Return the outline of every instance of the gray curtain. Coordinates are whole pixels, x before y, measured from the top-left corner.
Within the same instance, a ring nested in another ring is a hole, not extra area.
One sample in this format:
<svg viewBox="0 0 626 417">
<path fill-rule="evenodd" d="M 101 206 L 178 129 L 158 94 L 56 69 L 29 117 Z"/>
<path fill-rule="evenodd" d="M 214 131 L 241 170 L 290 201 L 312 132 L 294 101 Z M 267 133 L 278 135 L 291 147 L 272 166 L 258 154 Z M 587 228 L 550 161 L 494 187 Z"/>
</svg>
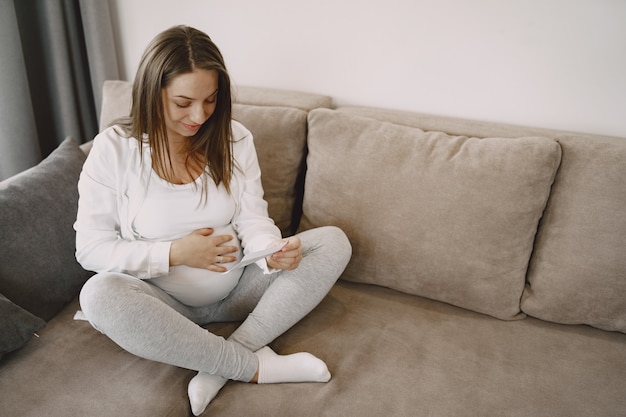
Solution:
<svg viewBox="0 0 626 417">
<path fill-rule="evenodd" d="M 101 91 L 104 80 L 119 78 L 109 4 L 107 0 L 0 0 L 0 181 L 36 164 L 56 148 L 66 136 L 72 136 L 83 142 L 91 140 L 98 130 L 98 116 L 101 102 Z"/>
</svg>

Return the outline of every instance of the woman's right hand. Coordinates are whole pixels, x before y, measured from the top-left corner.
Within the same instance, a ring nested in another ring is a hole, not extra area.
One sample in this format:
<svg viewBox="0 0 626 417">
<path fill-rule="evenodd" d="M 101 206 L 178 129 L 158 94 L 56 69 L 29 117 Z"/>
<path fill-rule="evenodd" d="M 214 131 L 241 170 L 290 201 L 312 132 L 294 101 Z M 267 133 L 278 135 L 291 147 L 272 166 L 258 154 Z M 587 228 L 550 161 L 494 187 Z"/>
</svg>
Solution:
<svg viewBox="0 0 626 417">
<path fill-rule="evenodd" d="M 237 246 L 220 246 L 234 239 L 232 235 L 220 235 L 212 236 L 214 231 L 211 227 L 197 230 L 182 238 L 172 242 L 169 256 L 170 266 L 185 265 L 191 267 L 205 269 L 217 272 L 224 272 L 228 269 L 220 265 L 236 261 L 236 256 L 228 255 L 238 251 Z"/>
</svg>

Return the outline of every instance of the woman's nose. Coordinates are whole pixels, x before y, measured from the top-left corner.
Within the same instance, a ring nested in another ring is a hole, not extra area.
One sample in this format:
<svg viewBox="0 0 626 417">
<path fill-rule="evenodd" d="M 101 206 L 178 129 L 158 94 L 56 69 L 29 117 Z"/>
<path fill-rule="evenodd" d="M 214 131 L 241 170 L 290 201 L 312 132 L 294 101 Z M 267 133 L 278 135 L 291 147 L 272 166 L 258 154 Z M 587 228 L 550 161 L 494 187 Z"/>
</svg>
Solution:
<svg viewBox="0 0 626 417">
<path fill-rule="evenodd" d="M 205 111 L 204 107 L 201 105 L 197 106 L 193 106 L 190 116 L 191 119 L 194 123 L 198 124 L 202 124 L 207 120 L 208 116 Z"/>
</svg>

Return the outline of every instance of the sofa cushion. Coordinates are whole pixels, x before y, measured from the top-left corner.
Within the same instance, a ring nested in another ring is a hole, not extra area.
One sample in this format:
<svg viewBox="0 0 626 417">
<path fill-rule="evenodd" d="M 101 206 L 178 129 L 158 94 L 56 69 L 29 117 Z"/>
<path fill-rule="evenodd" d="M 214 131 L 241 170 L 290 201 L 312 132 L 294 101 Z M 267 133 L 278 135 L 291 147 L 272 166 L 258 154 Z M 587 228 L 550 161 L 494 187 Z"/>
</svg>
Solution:
<svg viewBox="0 0 626 417">
<path fill-rule="evenodd" d="M 77 180 L 86 156 L 74 139 L 67 138 L 62 144 L 37 166 L 0 183 L 0 262 L 0 292 L 16 304 L 45 320 L 49 320 L 65 303 L 73 298 L 90 274 L 81 268 L 74 257 L 75 247 L 75 234 L 72 226 L 76 216 L 78 196 Z"/>
<path fill-rule="evenodd" d="M 265 198 L 268 203 L 270 216 L 281 230 L 284 236 L 292 235 L 299 219 L 299 212 L 294 217 L 294 207 L 300 206 L 302 191 L 302 173 L 304 169 L 307 127 L 307 113 L 302 110 L 286 107 L 271 107 L 234 104 L 233 109 L 233 117 L 245 125 L 253 134 L 261 171 Z"/>
<path fill-rule="evenodd" d="M 116 80 L 106 80 L 103 84 L 103 91 L 101 109 L 99 117 L 99 131 L 101 132 L 111 125 L 116 119 L 130 115 L 132 100 L 132 83 L 128 81 Z"/>
<path fill-rule="evenodd" d="M 45 326 L 45 322 L 27 311 L 16 305 L 0 293 L 0 357 L 6 353 L 13 351 L 21 347 L 28 342 L 33 334 Z"/>
<path fill-rule="evenodd" d="M 400 125 L 419 128 L 426 131 L 441 131 L 453 135 L 459 135 L 484 138 L 490 137 L 509 138 L 536 136 L 552 138 L 565 132 L 548 129 L 516 125 L 505 123 L 488 122 L 463 118 L 437 115 L 390 109 L 370 107 L 342 106 L 336 110 L 355 115 L 367 117 Z"/>
<path fill-rule="evenodd" d="M 302 229 L 331 224 L 341 227 L 348 235 L 353 246 L 353 256 L 342 278 L 347 280 L 380 285 L 442 301 L 504 319 L 515 319 L 521 317 L 519 304 L 538 223 L 546 204 L 560 159 L 560 147 L 554 140 L 537 137 L 510 139 L 494 138 L 480 139 L 419 130 L 329 110 L 314 110 L 309 115 L 308 155 L 303 212 Z"/>
<path fill-rule="evenodd" d="M 332 99 L 330 96 L 304 92 L 271 88 L 244 86 L 233 87 L 233 99 L 234 103 L 264 106 L 287 106 L 296 108 L 307 111 L 317 108 L 330 108 L 332 104 Z"/>
<path fill-rule="evenodd" d="M 569 324 L 587 324 L 607 330 L 626 332 L 626 142 L 622 139 L 597 138 L 569 135 L 557 138 L 563 150 L 563 158 L 544 217 L 540 225 L 534 254 L 529 271 L 528 282 L 522 301 L 522 310 L 528 314 L 545 320 Z"/>
<path fill-rule="evenodd" d="M 332 98 L 329 96 L 311 93 L 260 87 L 239 86 L 233 88 L 232 94 L 234 103 L 258 106 L 277 107 L 290 107 L 308 111 L 315 108 L 332 106 Z M 126 116 L 130 113 L 132 89 L 132 82 L 120 80 L 106 80 L 103 85 L 103 97 L 98 130 L 102 131 L 108 127 L 115 119 Z"/>
<path fill-rule="evenodd" d="M 533 319 L 506 322 L 438 302 L 375 286 L 340 281 L 311 313 L 270 345 L 280 354 L 307 351 L 325 360 L 332 375 L 330 383 L 252 384 L 231 381 L 219 392 L 202 417 L 278 417 L 323 416 L 336 417 L 433 416 L 528 417 L 623 416 L 625 407 L 624 386 L 626 378 L 626 334 L 607 332 L 586 326 L 565 326 Z M 71 320 L 79 305 L 76 300 L 69 304 L 28 344 L 0 361 L 0 414 L 4 416 L 105 417 L 170 417 L 191 416 L 186 386 L 195 372 L 139 358 L 125 351 L 86 322 Z M 227 338 L 240 323 L 217 323 L 207 326 L 213 332 Z"/>
</svg>

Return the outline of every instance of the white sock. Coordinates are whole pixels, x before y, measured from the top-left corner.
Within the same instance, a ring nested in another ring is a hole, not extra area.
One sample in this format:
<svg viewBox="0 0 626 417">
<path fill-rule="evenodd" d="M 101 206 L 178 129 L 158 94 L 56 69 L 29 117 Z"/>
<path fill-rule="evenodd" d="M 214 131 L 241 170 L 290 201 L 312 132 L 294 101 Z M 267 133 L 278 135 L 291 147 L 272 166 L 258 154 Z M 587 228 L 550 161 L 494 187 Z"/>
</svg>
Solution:
<svg viewBox="0 0 626 417">
<path fill-rule="evenodd" d="M 266 346 L 255 353 L 259 359 L 258 383 L 277 383 L 300 382 L 328 382 L 331 376 L 325 363 L 316 357 L 308 353 L 303 352 L 287 355 L 279 355 Z"/>
<path fill-rule="evenodd" d="M 217 394 L 221 388 L 225 385 L 228 380 L 219 376 L 213 375 L 203 372 L 199 372 L 196 376 L 191 379 L 188 386 L 188 394 L 192 412 L 196 416 L 202 414 L 210 402 Z"/>
</svg>

